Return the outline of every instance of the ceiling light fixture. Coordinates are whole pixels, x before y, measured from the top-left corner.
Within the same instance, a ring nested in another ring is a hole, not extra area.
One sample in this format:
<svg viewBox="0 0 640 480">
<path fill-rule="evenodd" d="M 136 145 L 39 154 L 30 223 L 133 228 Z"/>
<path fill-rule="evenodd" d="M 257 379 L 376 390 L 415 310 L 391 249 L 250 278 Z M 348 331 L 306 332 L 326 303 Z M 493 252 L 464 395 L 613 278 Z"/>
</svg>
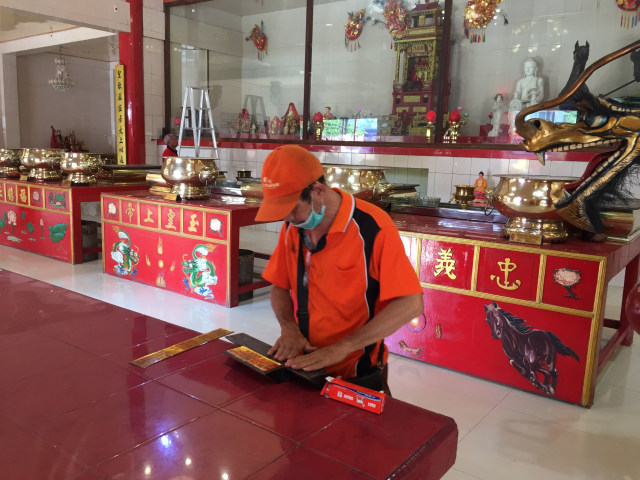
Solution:
<svg viewBox="0 0 640 480">
<path fill-rule="evenodd" d="M 65 61 L 62 57 L 61 52 L 61 46 L 59 56 L 55 60 L 56 68 L 56 72 L 55 76 L 48 81 L 50 86 L 55 90 L 59 92 L 65 92 L 75 85 L 74 84 L 70 77 L 69 73 L 66 70 L 66 66 Z"/>
</svg>

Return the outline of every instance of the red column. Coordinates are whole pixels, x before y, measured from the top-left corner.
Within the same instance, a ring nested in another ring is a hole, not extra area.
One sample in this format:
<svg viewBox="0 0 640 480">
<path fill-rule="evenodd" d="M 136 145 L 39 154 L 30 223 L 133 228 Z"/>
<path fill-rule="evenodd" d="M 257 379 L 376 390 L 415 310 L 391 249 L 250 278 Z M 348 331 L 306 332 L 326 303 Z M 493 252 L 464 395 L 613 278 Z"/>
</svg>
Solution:
<svg viewBox="0 0 640 480">
<path fill-rule="evenodd" d="M 127 164 L 146 164 L 145 154 L 144 95 L 143 60 L 143 0 L 126 0 L 130 5 L 130 33 L 119 33 L 119 51 L 120 63 L 124 65 L 125 85 L 126 120 Z"/>
</svg>

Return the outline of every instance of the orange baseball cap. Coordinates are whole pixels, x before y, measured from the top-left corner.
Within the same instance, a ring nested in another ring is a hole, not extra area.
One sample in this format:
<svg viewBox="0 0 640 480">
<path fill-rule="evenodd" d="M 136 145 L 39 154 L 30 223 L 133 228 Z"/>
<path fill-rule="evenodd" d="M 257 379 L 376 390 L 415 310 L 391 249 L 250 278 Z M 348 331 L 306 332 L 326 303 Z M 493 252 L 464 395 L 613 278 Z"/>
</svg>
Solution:
<svg viewBox="0 0 640 480">
<path fill-rule="evenodd" d="M 317 180 L 323 175 L 323 167 L 319 160 L 307 150 L 297 145 L 283 145 L 273 150 L 266 158 L 263 167 L 261 176 L 263 200 L 254 220 L 259 221 L 274 221 L 281 220 L 293 210 L 303 190 Z"/>
</svg>

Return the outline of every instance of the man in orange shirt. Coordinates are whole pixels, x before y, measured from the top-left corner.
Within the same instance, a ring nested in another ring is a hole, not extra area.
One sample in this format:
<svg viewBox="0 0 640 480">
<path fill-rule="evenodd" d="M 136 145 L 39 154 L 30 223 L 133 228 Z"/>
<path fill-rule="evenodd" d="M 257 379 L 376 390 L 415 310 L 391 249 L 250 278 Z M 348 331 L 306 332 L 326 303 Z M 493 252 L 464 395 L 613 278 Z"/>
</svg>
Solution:
<svg viewBox="0 0 640 480">
<path fill-rule="evenodd" d="M 281 327 L 281 335 L 268 353 L 289 367 L 309 371 L 324 368 L 330 375 L 357 380 L 382 370 L 383 384 L 376 389 L 386 388 L 386 361 L 388 353 L 381 340 L 423 312 L 422 290 L 415 272 L 407 257 L 397 229 L 388 215 L 377 207 L 340 190 L 329 188 L 324 182 L 322 165 L 314 155 L 298 145 L 285 145 L 275 149 L 266 159 L 262 171 L 263 201 L 255 219 L 261 221 L 285 220 L 277 245 L 262 276 L 272 284 L 271 304 Z"/>
</svg>

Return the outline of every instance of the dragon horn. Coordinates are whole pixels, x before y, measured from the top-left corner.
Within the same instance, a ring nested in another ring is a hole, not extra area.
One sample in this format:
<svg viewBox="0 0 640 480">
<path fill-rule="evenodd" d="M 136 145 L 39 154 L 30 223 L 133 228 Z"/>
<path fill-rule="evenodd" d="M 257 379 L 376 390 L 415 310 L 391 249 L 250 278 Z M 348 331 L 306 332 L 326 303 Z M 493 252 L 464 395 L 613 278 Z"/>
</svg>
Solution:
<svg viewBox="0 0 640 480">
<path fill-rule="evenodd" d="M 539 111 L 555 107 L 566 101 L 582 86 L 595 70 L 616 59 L 640 48 L 640 39 L 624 47 L 601 58 L 592 64 L 584 71 L 573 85 L 562 95 L 558 98 L 528 107 L 518 113 L 515 119 L 516 130 L 525 138 L 532 136 L 534 134 L 533 127 L 529 125 L 525 122 L 525 117 L 530 114 Z M 526 135 L 521 134 L 526 133 Z"/>
</svg>

